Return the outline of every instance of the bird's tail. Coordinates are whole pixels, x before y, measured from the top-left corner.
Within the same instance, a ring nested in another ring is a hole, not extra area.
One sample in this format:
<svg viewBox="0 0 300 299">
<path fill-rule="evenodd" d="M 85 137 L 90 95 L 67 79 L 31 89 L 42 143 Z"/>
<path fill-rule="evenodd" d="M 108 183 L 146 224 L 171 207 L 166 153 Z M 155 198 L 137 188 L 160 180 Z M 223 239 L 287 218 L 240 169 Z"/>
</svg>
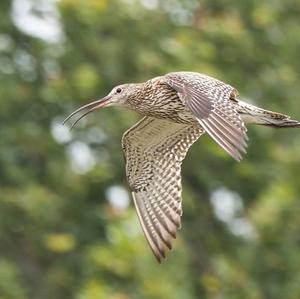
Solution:
<svg viewBox="0 0 300 299">
<path fill-rule="evenodd" d="M 278 128 L 293 127 L 300 127 L 300 122 L 295 120 L 290 119 L 290 117 L 286 115 L 279 113 L 263 109 L 250 104 L 246 103 L 242 101 L 238 101 L 238 111 L 242 118 L 245 123 L 251 123 Z"/>
</svg>

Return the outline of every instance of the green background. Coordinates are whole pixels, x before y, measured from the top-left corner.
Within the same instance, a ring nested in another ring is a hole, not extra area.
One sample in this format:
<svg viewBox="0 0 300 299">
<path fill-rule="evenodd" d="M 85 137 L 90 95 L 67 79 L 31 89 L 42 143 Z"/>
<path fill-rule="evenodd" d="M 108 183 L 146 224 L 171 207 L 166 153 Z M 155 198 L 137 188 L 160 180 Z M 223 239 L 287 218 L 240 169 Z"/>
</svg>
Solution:
<svg viewBox="0 0 300 299">
<path fill-rule="evenodd" d="M 73 109 L 107 94 L 114 85 L 129 82 L 140 82 L 171 71 L 187 70 L 208 73 L 236 87 L 242 98 L 265 108 L 292 115 L 296 119 L 300 119 L 300 0 L 217 0 L 188 1 L 166 0 L 58 0 L 1 0 L 0 5 L 0 299 L 103 299 L 155 298 L 172 299 L 212 298 L 217 299 L 300 299 L 300 129 L 277 130 L 269 128 L 249 126 L 249 142 L 248 153 L 241 163 L 237 163 L 207 136 L 203 136 L 190 150 L 183 165 L 183 226 L 166 261 L 159 265 L 153 257 L 139 226 L 132 204 L 128 205 L 128 190 L 120 141 L 123 132 L 141 118 L 135 113 L 112 107 L 96 113 L 83 120 L 72 133 L 60 123 Z"/>
</svg>

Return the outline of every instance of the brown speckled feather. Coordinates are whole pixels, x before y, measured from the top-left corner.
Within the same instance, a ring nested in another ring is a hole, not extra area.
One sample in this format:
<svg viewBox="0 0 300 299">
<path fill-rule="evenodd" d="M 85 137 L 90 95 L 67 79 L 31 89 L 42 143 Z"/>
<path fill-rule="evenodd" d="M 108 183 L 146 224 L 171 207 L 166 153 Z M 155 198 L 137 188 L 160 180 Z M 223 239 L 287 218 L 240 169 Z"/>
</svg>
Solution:
<svg viewBox="0 0 300 299">
<path fill-rule="evenodd" d="M 241 160 L 241 152 L 246 153 L 247 139 L 246 128 L 242 120 L 233 103 L 237 91 L 229 85 L 208 76 L 196 73 L 186 72 L 174 72 L 166 75 L 165 79 L 168 84 L 177 91 L 180 98 L 186 106 L 196 117 L 200 124 L 211 137 L 234 158 L 239 161 Z"/>
<path fill-rule="evenodd" d="M 123 135 L 122 144 L 126 160 L 126 172 L 129 184 L 132 191 L 134 201 L 138 216 L 145 235 L 154 254 L 159 262 L 165 257 L 166 250 L 171 248 L 172 239 L 176 237 L 176 231 L 180 228 L 182 211 L 181 204 L 181 164 L 189 148 L 199 137 L 204 132 L 200 127 L 187 124 L 180 124 L 166 120 L 149 117 L 145 117 Z"/>
</svg>

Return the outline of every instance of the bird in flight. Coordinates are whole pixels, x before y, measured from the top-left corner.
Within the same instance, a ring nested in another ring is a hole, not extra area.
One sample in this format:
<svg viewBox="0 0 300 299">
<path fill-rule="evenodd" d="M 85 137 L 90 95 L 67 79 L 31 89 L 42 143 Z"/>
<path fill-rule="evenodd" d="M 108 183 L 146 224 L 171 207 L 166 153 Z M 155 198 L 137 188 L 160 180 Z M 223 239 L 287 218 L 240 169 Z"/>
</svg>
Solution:
<svg viewBox="0 0 300 299">
<path fill-rule="evenodd" d="M 158 262 L 165 258 L 167 250 L 172 248 L 172 239 L 176 237 L 176 232 L 181 226 L 182 207 L 181 164 L 190 146 L 205 132 L 230 155 L 237 161 L 242 160 L 242 154 L 246 152 L 248 136 L 245 124 L 250 123 L 279 128 L 284 127 L 300 127 L 300 122 L 293 120 L 288 116 L 260 108 L 242 101 L 238 97 L 237 90 L 228 84 L 206 75 L 193 72 L 173 72 L 157 77 L 142 83 L 132 83 L 115 86 L 108 95 L 101 99 L 92 102 L 76 110 L 65 119 L 64 123 L 80 112 L 85 112 L 73 123 L 72 127 L 81 119 L 88 114 L 101 108 L 112 106 L 122 106 L 140 113 L 144 117 L 123 134 L 122 145 L 126 162 L 126 174 L 139 220 L 146 238 Z"/>
</svg>

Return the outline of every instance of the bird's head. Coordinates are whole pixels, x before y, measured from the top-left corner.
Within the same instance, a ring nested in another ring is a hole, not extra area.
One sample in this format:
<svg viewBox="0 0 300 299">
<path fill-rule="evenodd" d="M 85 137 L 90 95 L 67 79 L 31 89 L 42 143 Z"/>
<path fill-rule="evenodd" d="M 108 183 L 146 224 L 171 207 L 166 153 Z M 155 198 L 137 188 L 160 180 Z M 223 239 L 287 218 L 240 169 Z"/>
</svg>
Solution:
<svg viewBox="0 0 300 299">
<path fill-rule="evenodd" d="M 72 113 L 65 119 L 63 123 L 67 122 L 71 118 L 81 112 L 86 111 L 72 124 L 71 129 L 85 116 L 90 113 L 94 111 L 105 107 L 114 106 L 126 106 L 126 104 L 130 98 L 136 96 L 138 88 L 138 84 L 122 84 L 124 85 L 119 85 L 113 88 L 110 93 L 106 96 L 102 98 L 87 104 L 79 108 Z"/>
</svg>

